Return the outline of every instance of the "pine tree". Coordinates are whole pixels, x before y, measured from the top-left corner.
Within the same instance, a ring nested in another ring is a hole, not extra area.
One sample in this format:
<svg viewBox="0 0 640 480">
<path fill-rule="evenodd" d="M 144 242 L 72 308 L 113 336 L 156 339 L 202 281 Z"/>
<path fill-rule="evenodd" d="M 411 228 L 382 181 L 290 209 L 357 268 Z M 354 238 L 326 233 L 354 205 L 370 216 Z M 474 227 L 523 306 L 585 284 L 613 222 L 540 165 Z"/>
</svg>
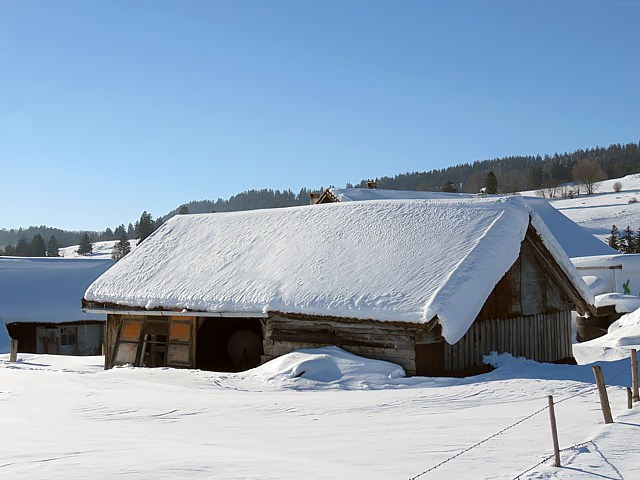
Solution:
<svg viewBox="0 0 640 480">
<path fill-rule="evenodd" d="M 31 247 L 30 245 L 24 237 L 21 237 L 18 242 L 15 249 L 15 255 L 21 257 L 27 257 L 31 256 Z"/>
<path fill-rule="evenodd" d="M 126 234 L 123 234 L 120 239 L 113 247 L 111 255 L 111 258 L 117 261 L 121 259 L 131 251 L 130 243 Z"/>
<path fill-rule="evenodd" d="M 451 193 L 455 193 L 457 190 L 454 184 L 451 179 L 448 179 L 444 186 L 443 187 L 443 191 L 446 192 Z"/>
<path fill-rule="evenodd" d="M 619 234 L 619 230 L 617 226 L 613 225 L 611 230 L 611 234 L 608 238 L 608 245 L 612 248 L 616 250 L 620 250 Z"/>
<path fill-rule="evenodd" d="M 620 236 L 620 251 L 625 254 L 634 253 L 635 247 L 635 238 L 633 230 L 628 225 Z"/>
<path fill-rule="evenodd" d="M 493 171 L 490 171 L 487 175 L 485 179 L 485 183 L 486 193 L 491 194 L 497 194 L 498 190 L 498 183 L 497 178 Z"/>
<path fill-rule="evenodd" d="M 78 249 L 75 251 L 80 255 L 84 255 L 82 256 L 89 254 L 93 251 L 93 246 L 89 237 L 88 234 L 85 233 L 82 238 L 79 245 Z"/>
<path fill-rule="evenodd" d="M 43 239 L 41 235 L 36 233 L 33 237 L 31 241 L 31 255 L 34 257 L 44 257 L 46 254 L 46 247 Z"/>
<path fill-rule="evenodd" d="M 178 211 L 178 214 L 181 215 L 185 214 L 189 214 L 189 209 L 187 205 L 186 204 L 182 204 L 184 205 L 181 205 Z"/>
<path fill-rule="evenodd" d="M 529 188 L 533 189 L 537 189 L 543 184 L 544 176 L 543 170 L 541 165 L 537 164 L 528 168 L 525 172 L 525 177 Z"/>
<path fill-rule="evenodd" d="M 115 239 L 116 238 L 120 238 L 123 236 L 121 235 L 126 235 L 126 231 L 123 223 L 117 227 L 115 229 L 113 233 Z"/>
<path fill-rule="evenodd" d="M 150 213 L 144 211 L 141 215 L 140 219 L 136 224 L 135 228 L 138 239 L 138 244 L 139 244 L 150 235 L 152 234 L 155 229 L 155 224 Z"/>
<path fill-rule="evenodd" d="M 55 236 L 51 235 L 47 243 L 46 252 L 46 256 L 51 257 L 59 257 L 59 245 L 57 240 Z"/>
</svg>

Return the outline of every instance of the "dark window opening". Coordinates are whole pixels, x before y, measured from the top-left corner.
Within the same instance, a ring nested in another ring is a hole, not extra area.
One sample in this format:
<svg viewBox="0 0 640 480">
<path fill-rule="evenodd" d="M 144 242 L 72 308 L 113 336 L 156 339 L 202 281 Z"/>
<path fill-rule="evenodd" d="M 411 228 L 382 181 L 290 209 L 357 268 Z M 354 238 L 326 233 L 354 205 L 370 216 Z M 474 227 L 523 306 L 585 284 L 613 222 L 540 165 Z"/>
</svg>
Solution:
<svg viewBox="0 0 640 480">
<path fill-rule="evenodd" d="M 237 372 L 247 370 L 259 366 L 263 352 L 263 337 L 260 319 L 234 318 L 205 318 L 198 329 L 196 340 L 196 368 L 212 371 Z"/>
<path fill-rule="evenodd" d="M 165 366 L 166 362 L 167 343 L 168 337 L 169 323 L 165 320 L 156 321 L 154 320 L 147 320 L 144 325 L 143 334 L 143 341 L 140 359 L 140 365 L 148 367 L 160 367 Z"/>
<path fill-rule="evenodd" d="M 72 346 L 74 347 L 78 345 L 77 338 L 77 327 L 62 327 L 60 337 L 60 345 L 64 347 L 65 346 Z"/>
</svg>

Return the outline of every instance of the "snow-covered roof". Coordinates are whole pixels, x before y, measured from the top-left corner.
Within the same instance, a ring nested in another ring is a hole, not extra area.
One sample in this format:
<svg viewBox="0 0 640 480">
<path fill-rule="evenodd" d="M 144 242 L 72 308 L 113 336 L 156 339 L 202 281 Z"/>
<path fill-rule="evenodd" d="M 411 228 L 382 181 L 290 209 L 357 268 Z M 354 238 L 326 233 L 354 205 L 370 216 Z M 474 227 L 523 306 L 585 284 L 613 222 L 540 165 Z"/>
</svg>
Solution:
<svg viewBox="0 0 640 480">
<path fill-rule="evenodd" d="M 530 197 L 522 197 L 529 207 L 540 215 L 568 256 L 572 258 L 577 257 L 597 255 L 610 255 L 618 252 L 595 237 L 582 227 L 574 222 L 551 205 L 545 198 Z M 431 192 L 400 190 L 349 188 L 341 189 L 333 188 L 329 190 L 340 202 L 371 200 L 406 199 L 446 199 L 477 198 L 477 195 L 461 193 Z"/>
<path fill-rule="evenodd" d="M 85 299 L 90 302 L 111 303 L 132 307 L 179 309 L 212 312 L 266 313 L 272 311 L 380 320 L 425 323 L 438 316 L 446 341 L 454 343 L 465 334 L 496 284 L 518 258 L 531 215 L 539 220 L 532 223 L 560 265 L 588 301 L 593 301 L 590 292 L 561 248 L 536 214 L 518 197 L 497 198 L 463 198 L 452 200 L 403 200 L 348 202 L 323 205 L 200 215 L 180 215 L 169 220 L 137 249 L 115 265 L 86 290 Z"/>
<path fill-rule="evenodd" d="M 640 272 L 640 254 L 618 254 L 612 255 L 604 255 L 573 258 L 572 261 L 578 269 L 605 268 L 620 268 L 629 272 Z"/>
<path fill-rule="evenodd" d="M 83 314 L 81 306 L 82 294 L 90 284 L 114 264 L 113 260 L 105 259 L 24 258 L 20 257 L 0 257 L 0 320 L 7 324 L 20 322 L 55 323 L 89 320 L 105 320 L 106 316 L 98 314 Z"/>
<path fill-rule="evenodd" d="M 618 293 L 604 293 L 606 294 L 596 295 L 594 305 L 599 308 L 610 306 L 614 306 L 617 313 L 630 313 L 640 308 L 640 297 L 633 295 L 626 295 Z"/>
</svg>

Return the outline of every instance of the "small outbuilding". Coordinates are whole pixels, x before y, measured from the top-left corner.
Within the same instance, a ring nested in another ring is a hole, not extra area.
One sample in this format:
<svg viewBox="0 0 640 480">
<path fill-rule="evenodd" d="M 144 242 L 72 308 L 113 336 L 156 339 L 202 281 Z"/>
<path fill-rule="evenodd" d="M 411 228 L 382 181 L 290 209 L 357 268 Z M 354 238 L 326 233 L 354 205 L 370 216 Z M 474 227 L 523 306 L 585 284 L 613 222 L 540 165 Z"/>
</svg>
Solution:
<svg viewBox="0 0 640 480">
<path fill-rule="evenodd" d="M 495 350 L 546 362 L 572 361 L 571 309 L 585 312 L 592 308 L 593 296 L 540 216 L 519 197 L 344 202 L 325 205 L 173 217 L 141 245 L 93 283 L 83 296 L 85 311 L 107 313 L 105 368 L 122 365 L 186 367 L 228 371 L 244 370 L 294 350 L 334 344 L 361 356 L 391 361 L 402 365 L 409 375 L 464 375 L 484 370 L 483 356 Z"/>
<path fill-rule="evenodd" d="M 82 311 L 80 298 L 88 286 L 115 263 L 111 259 L 83 259 L 11 257 L 0 257 L 0 322 L 4 323 L 11 338 L 18 341 L 18 351 L 25 353 L 40 353 L 74 355 L 101 355 L 103 334 L 106 317 L 103 313 L 86 313 Z"/>
</svg>

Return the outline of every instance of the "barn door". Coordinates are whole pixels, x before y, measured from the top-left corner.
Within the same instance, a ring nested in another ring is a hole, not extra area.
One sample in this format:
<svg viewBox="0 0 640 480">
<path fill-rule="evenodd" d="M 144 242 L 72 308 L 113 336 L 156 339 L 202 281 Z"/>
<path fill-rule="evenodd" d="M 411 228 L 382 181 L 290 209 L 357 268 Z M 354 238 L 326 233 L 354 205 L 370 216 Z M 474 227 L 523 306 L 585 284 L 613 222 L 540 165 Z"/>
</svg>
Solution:
<svg viewBox="0 0 640 480">
<path fill-rule="evenodd" d="M 144 317 L 140 316 L 123 316 L 121 327 L 115 342 L 112 366 L 124 365 L 128 364 L 137 365 L 138 355 L 138 349 L 144 321 Z"/>
<path fill-rule="evenodd" d="M 179 318 L 172 317 L 169 321 L 168 337 L 167 342 L 167 349 L 166 366 L 188 368 L 195 368 L 195 327 L 196 318 Z"/>
<path fill-rule="evenodd" d="M 167 366 L 172 367 L 191 368 L 195 366 L 195 318 L 125 316 L 116 341 L 113 366 L 131 364 L 136 366 L 157 367 Z"/>
</svg>

